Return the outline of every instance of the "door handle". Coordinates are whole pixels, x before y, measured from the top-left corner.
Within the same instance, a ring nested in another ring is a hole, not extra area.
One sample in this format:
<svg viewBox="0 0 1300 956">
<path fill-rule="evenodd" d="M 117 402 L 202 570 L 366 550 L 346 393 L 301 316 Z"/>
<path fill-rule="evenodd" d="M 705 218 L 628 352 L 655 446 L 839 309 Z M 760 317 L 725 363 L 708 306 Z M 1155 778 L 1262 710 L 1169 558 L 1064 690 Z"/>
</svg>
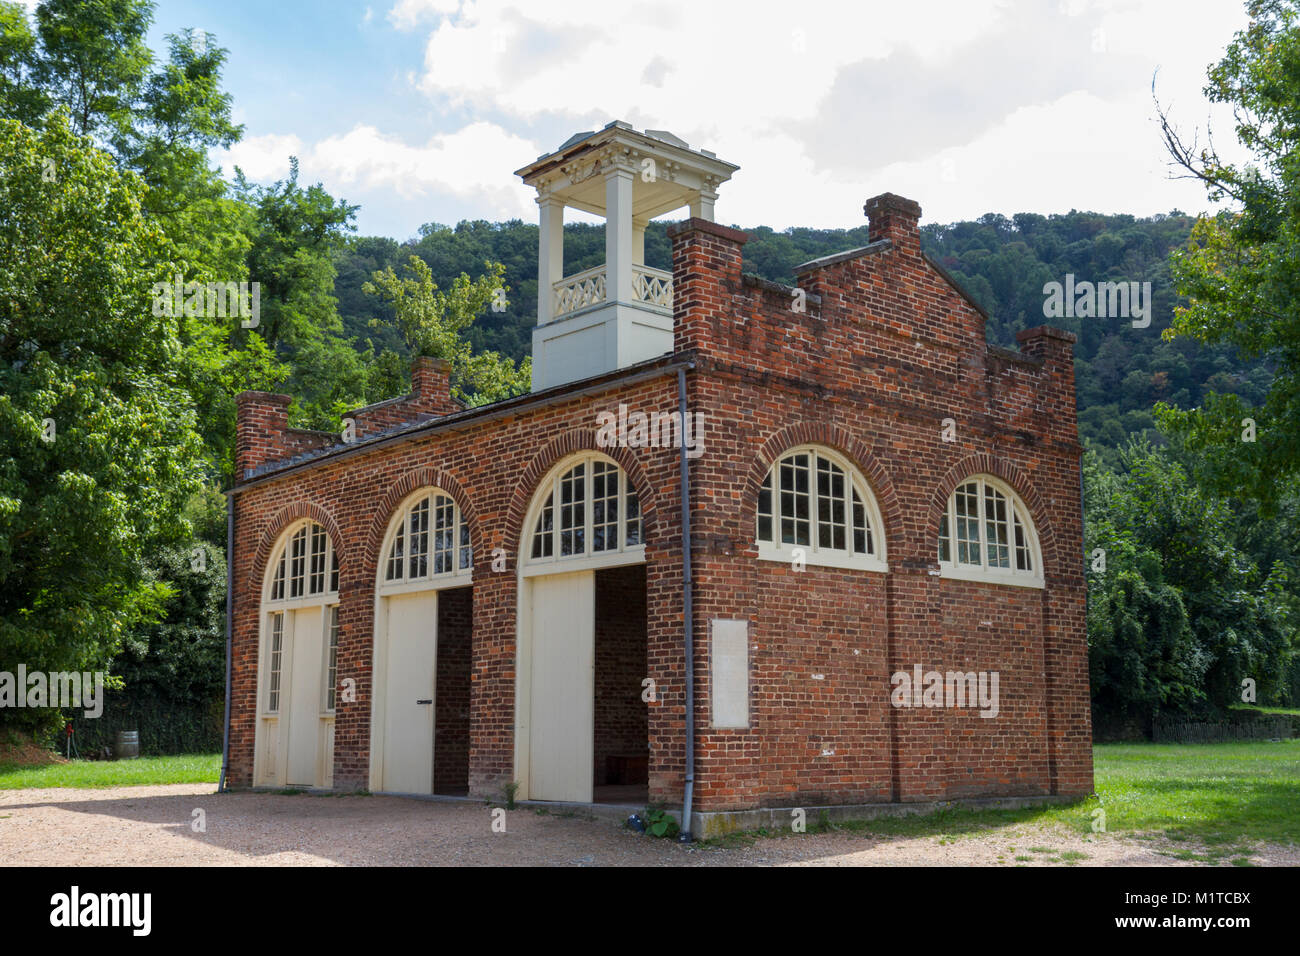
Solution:
<svg viewBox="0 0 1300 956">
<path fill-rule="evenodd" d="M 416 704 L 419 705 L 431 705 L 434 701 L 431 699 L 417 699 Z"/>
</svg>

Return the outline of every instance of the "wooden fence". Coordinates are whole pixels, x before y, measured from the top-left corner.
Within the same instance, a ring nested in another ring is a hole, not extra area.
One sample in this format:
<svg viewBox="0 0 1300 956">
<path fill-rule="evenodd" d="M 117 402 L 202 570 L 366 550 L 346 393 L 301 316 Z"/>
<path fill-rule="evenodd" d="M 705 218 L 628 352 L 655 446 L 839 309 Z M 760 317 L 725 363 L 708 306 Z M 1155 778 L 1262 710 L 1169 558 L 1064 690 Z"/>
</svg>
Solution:
<svg viewBox="0 0 1300 956">
<path fill-rule="evenodd" d="M 1171 743 L 1210 743 L 1243 740 L 1287 739 L 1295 736 L 1293 719 L 1286 716 L 1275 716 L 1245 721 L 1199 721 L 1182 719 L 1168 720 L 1157 719 L 1153 724 L 1153 741 Z"/>
</svg>

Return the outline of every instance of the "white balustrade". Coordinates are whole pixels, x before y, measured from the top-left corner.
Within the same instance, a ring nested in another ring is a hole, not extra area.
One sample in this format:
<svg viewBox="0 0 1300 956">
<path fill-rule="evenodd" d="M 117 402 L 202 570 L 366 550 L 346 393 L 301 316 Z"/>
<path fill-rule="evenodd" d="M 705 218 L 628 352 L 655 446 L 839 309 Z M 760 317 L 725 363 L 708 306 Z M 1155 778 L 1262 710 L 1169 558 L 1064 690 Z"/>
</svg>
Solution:
<svg viewBox="0 0 1300 956">
<path fill-rule="evenodd" d="M 607 270 L 603 265 L 564 278 L 553 284 L 553 303 L 552 318 L 559 318 L 587 307 L 605 302 L 607 298 Z M 673 298 L 672 273 L 634 264 L 632 282 L 634 296 L 636 301 L 668 311 L 672 309 Z"/>
<path fill-rule="evenodd" d="M 554 284 L 553 316 L 557 318 L 585 307 L 606 301 L 606 280 L 605 267 L 602 265 L 562 279 Z"/>
<path fill-rule="evenodd" d="M 671 311 L 673 302 L 673 285 L 671 273 L 639 265 L 633 265 L 633 289 L 636 300 L 666 309 Z"/>
</svg>

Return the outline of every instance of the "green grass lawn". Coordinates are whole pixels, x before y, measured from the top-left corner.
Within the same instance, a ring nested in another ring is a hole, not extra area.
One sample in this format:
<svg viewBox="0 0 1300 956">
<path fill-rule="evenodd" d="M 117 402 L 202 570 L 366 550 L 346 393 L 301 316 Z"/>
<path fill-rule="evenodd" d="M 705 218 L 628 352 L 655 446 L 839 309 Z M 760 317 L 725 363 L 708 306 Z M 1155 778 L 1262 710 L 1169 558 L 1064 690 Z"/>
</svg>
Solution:
<svg viewBox="0 0 1300 956">
<path fill-rule="evenodd" d="M 199 754 L 161 757 L 145 757 L 137 759 L 116 761 L 97 761 L 75 760 L 65 763 L 35 767 L 0 764 L 0 789 L 55 788 L 100 788 L 120 786 L 189 783 L 217 783 L 220 775 L 221 754 Z"/>
<path fill-rule="evenodd" d="M 937 837 L 945 841 L 987 831 L 991 827 L 1016 824 L 1061 825 L 1082 834 L 1091 833 L 1096 808 L 1105 810 L 1105 831 L 1144 838 L 1161 837 L 1187 846 L 1170 855 L 1199 860 L 1243 859 L 1250 845 L 1257 841 L 1287 844 L 1300 844 L 1300 740 L 1189 745 L 1157 744 L 1102 744 L 1094 746 L 1094 776 L 1097 795 L 1071 805 L 1007 810 L 946 810 L 923 816 L 895 817 L 829 824 L 835 828 L 867 834 Z M 808 832 L 827 828 L 809 814 Z"/>
</svg>

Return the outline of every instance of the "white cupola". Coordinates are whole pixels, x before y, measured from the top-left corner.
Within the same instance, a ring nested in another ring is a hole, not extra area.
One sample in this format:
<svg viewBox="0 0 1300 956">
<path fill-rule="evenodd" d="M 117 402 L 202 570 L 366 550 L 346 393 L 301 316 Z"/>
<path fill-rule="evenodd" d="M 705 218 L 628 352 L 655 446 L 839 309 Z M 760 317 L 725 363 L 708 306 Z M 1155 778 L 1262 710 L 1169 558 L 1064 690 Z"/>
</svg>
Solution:
<svg viewBox="0 0 1300 956">
<path fill-rule="evenodd" d="M 598 131 L 576 134 L 554 152 L 515 172 L 536 191 L 540 211 L 537 326 L 533 333 L 533 391 L 538 391 L 647 360 L 673 350 L 672 274 L 645 266 L 644 233 L 650 219 L 689 206 L 690 216 L 713 221 L 718 187 L 739 168 L 662 130 L 638 131 L 616 120 Z M 563 222 L 565 206 L 606 217 L 606 260 L 604 265 L 565 277 L 563 257 Z"/>
</svg>

